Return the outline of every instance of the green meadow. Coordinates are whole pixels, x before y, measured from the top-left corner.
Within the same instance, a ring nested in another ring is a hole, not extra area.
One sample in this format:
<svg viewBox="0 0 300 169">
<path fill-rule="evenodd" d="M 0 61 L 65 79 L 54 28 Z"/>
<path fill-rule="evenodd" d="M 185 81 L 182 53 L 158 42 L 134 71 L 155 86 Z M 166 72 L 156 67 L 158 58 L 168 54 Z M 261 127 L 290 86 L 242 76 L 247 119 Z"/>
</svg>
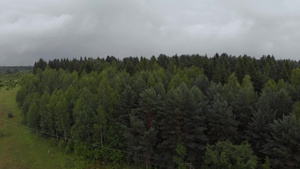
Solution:
<svg viewBox="0 0 300 169">
<path fill-rule="evenodd" d="M 50 140 L 39 136 L 25 127 L 19 124 L 21 120 L 20 115 L 15 99 L 16 93 L 18 88 L 7 90 L 2 88 L 0 92 L 0 159 L 0 169 L 36 169 L 71 168 L 85 168 L 86 165 L 83 160 L 82 160 L 73 154 L 67 154 L 59 150 L 57 146 L 52 146 Z M 13 118 L 8 118 L 7 114 L 10 110 L 13 114 Z M 11 123 L 3 121 L 5 120 L 9 121 Z"/>
</svg>

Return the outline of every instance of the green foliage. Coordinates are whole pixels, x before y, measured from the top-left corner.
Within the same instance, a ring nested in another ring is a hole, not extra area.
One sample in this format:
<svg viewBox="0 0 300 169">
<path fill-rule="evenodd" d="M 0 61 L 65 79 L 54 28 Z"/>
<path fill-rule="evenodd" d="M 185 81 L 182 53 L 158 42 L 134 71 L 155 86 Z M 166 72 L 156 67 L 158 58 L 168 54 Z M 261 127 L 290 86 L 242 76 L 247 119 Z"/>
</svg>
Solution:
<svg viewBox="0 0 300 169">
<path fill-rule="evenodd" d="M 21 110 L 23 123 L 44 133 L 48 133 L 55 137 L 56 142 L 63 139 L 66 143 L 64 150 L 69 153 L 74 151 L 84 158 L 89 158 L 93 160 L 101 158 L 109 163 L 122 164 L 126 160 L 129 164 L 144 165 L 149 168 L 160 166 L 155 164 L 159 164 L 172 168 L 176 167 L 172 161 L 179 143 L 185 148 L 186 155 L 181 159 L 192 164 L 196 168 L 202 167 L 205 145 L 227 140 L 233 143 L 240 143 L 247 138 L 253 146 L 253 150 L 261 162 L 266 155 L 264 147 L 273 139 L 271 125 L 275 119 L 279 120 L 293 113 L 297 117 L 300 86 L 297 81 L 300 63 L 293 61 L 276 61 L 273 56 L 264 56 L 258 60 L 245 55 L 238 57 L 228 55 L 224 53 L 210 58 L 206 56 L 194 55 L 185 55 L 169 57 L 162 54 L 157 58 L 131 57 L 120 60 L 112 56 L 94 59 L 90 58 L 73 59 L 55 60 L 47 62 L 41 60 L 35 64 L 34 73 L 25 76 L 19 81 L 14 82 L 21 84 L 16 99 Z M 222 161 L 226 161 L 228 154 L 222 153 Z M 113 148 L 115 152 L 107 151 L 104 147 Z M 69 141 L 74 140 L 83 144 L 74 144 Z M 279 144 L 277 139 L 272 144 Z M 292 85 L 288 83 L 291 78 Z M 271 162 L 274 157 L 270 156 Z M 2 85 L 4 80 L 0 79 Z"/>
<path fill-rule="evenodd" d="M 160 113 L 162 119 L 159 123 L 161 132 L 161 136 L 163 140 L 158 147 L 162 147 L 162 150 L 167 151 L 164 158 L 170 159 L 174 157 L 172 153 L 176 148 L 176 144 L 182 142 L 186 148 L 188 153 L 187 160 L 195 162 L 197 160 L 196 157 L 202 155 L 204 149 L 204 145 L 207 140 L 207 138 L 204 132 L 205 128 L 204 117 L 204 109 L 206 101 L 204 96 L 199 89 L 192 88 L 190 91 L 184 83 L 175 89 L 168 92 L 166 97 L 164 109 L 165 113 Z M 191 91 L 194 91 L 194 96 L 193 93 Z"/>
<path fill-rule="evenodd" d="M 240 85 L 238 81 L 236 75 L 235 77 L 235 73 L 232 73 L 228 79 L 228 81 L 226 85 L 224 85 L 225 90 L 230 90 L 232 91 L 240 89 Z"/>
<path fill-rule="evenodd" d="M 217 142 L 218 141 L 226 141 L 224 140 L 236 141 L 237 137 L 237 129 L 238 123 L 235 119 L 234 115 L 233 115 L 231 107 L 229 107 L 227 102 L 220 94 L 216 94 L 207 115 L 206 114 L 208 125 L 208 132 L 209 142 L 213 144 Z"/>
<path fill-rule="evenodd" d="M 75 107 L 73 111 L 75 123 L 72 127 L 71 129 L 71 133 L 72 137 L 76 140 L 82 141 L 86 143 L 90 144 L 92 140 L 93 130 L 93 125 L 95 121 L 94 116 L 95 118 L 96 109 L 95 104 L 96 106 L 96 100 L 94 96 L 89 89 L 85 88 L 83 88 L 80 95 L 75 104 Z"/>
<path fill-rule="evenodd" d="M 300 119 L 300 101 L 297 101 L 294 105 L 294 113 L 297 119 Z"/>
<path fill-rule="evenodd" d="M 249 121 L 251 117 L 251 113 L 255 107 L 255 103 L 257 99 L 257 96 L 254 90 L 254 88 L 252 84 L 251 77 L 248 75 L 246 75 L 243 80 L 242 87 L 234 96 L 231 103 L 229 101 L 229 103 L 232 108 L 233 114 L 234 114 L 236 119 L 239 123 L 238 128 L 239 136 L 238 140 L 241 141 L 245 139 L 245 133 L 248 127 Z"/>
<path fill-rule="evenodd" d="M 291 84 L 295 87 L 300 85 L 300 68 L 298 67 L 295 69 L 293 69 L 291 77 Z"/>
<path fill-rule="evenodd" d="M 269 157 L 268 156 L 265 158 L 265 162 L 261 165 L 263 169 L 271 169 L 271 165 Z"/>
<path fill-rule="evenodd" d="M 257 158 L 254 154 L 249 143 L 245 142 L 239 145 L 234 145 L 229 141 L 222 141 L 224 142 L 219 141 L 214 145 L 207 145 L 204 159 L 204 163 L 203 168 L 218 168 L 239 169 L 255 169 L 257 166 Z"/>
<path fill-rule="evenodd" d="M 29 108 L 27 119 L 27 125 L 32 128 L 37 129 L 41 128 L 40 127 L 39 125 L 40 115 L 38 111 L 38 107 L 34 102 Z"/>
<path fill-rule="evenodd" d="M 177 155 L 173 157 L 174 162 L 178 165 L 178 169 L 186 169 L 187 167 L 186 165 L 185 158 L 187 154 L 186 149 L 183 145 L 182 143 L 178 143 L 176 147 L 176 151 Z"/>
<path fill-rule="evenodd" d="M 64 140 L 60 140 L 58 144 L 58 149 L 62 151 L 64 151 L 66 147 L 66 142 Z"/>
<path fill-rule="evenodd" d="M 291 78 L 290 79 L 291 75 L 291 65 L 289 60 L 286 60 L 284 63 L 282 70 L 280 73 L 280 77 L 286 82 L 290 82 Z"/>
<path fill-rule="evenodd" d="M 270 87 L 266 87 L 261 94 L 262 95 L 258 98 L 257 107 L 258 108 L 269 107 L 276 111 L 276 117 L 278 118 L 282 118 L 282 115 L 286 115 L 292 112 L 293 107 L 292 105 L 293 103 L 290 96 L 287 91 L 283 89 L 273 91 Z"/>
<path fill-rule="evenodd" d="M 70 153 L 73 151 L 73 143 L 71 143 L 70 141 L 66 144 L 65 149 L 65 153 L 69 154 Z"/>
<path fill-rule="evenodd" d="M 272 132 L 271 138 L 267 140 L 267 144 L 264 148 L 264 152 L 270 159 L 272 169 L 273 168 L 299 168 L 300 166 L 300 162 L 299 164 L 300 159 L 299 155 L 300 149 L 299 147 L 300 137 L 299 133 L 300 129 L 300 121 L 296 117 L 294 114 L 291 114 L 287 116 L 283 116 L 283 119 L 279 119 L 274 121 L 274 124 L 271 125 L 271 134 Z"/>
<path fill-rule="evenodd" d="M 270 126 L 275 118 L 276 114 L 275 113 L 271 108 L 272 107 L 262 107 L 257 110 L 258 111 L 253 111 L 251 120 L 249 123 L 248 128 L 246 131 L 246 137 L 252 145 L 253 149 L 257 155 L 259 157 L 263 158 L 264 156 L 262 152 L 263 149 L 268 139 L 270 139 L 271 135 L 271 128 Z"/>
<path fill-rule="evenodd" d="M 268 80 L 268 81 L 265 85 L 263 90 L 267 88 L 269 88 L 273 91 L 276 91 L 277 90 L 277 86 L 275 81 L 272 79 Z"/>
</svg>

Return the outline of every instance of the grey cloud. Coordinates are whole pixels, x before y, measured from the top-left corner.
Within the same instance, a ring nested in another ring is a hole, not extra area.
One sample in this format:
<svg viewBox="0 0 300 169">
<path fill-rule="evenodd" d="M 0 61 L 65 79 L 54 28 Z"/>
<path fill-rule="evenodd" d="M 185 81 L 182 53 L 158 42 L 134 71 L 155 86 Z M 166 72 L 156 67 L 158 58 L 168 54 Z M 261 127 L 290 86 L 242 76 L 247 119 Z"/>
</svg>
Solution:
<svg viewBox="0 0 300 169">
<path fill-rule="evenodd" d="M 78 0 L 57 0 L 49 1 L 29 0 L 25 2 L 21 0 L 9 1 L 0 0 L 2 4 L 0 8 L 0 65 L 32 65 L 40 56 L 46 60 L 66 57 L 71 58 L 83 56 L 94 57 L 105 57 L 110 54 L 120 58 L 131 56 L 142 56 L 149 57 L 163 53 L 168 55 L 181 54 L 206 53 L 210 56 L 217 52 L 226 52 L 233 55 L 240 55 L 247 54 L 255 57 L 259 57 L 265 54 L 273 54 L 278 58 L 286 58 L 299 59 L 300 25 L 300 11 L 296 8 L 300 5 L 299 1 L 285 1 L 281 0 L 275 1 L 250 1 L 192 0 L 188 1 L 172 0 L 161 1 L 157 0 L 146 1 L 142 0 L 133 0 L 129 1 L 117 0 L 88 1 Z"/>
</svg>

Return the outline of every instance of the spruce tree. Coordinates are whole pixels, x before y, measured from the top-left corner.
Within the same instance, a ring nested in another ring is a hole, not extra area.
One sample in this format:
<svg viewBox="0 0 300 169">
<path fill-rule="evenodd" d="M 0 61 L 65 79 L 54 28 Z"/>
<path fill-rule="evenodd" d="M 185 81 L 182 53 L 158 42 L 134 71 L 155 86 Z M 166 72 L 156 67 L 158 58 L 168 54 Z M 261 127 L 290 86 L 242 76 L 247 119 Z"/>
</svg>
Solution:
<svg viewBox="0 0 300 169">
<path fill-rule="evenodd" d="M 238 133 L 237 131 L 238 123 L 235 119 L 234 114 L 233 116 L 232 110 L 229 106 L 227 102 L 220 94 L 216 94 L 212 103 L 206 116 L 207 117 L 208 129 L 207 134 L 209 139 L 209 143 L 212 144 L 216 143 L 218 141 L 222 141 L 229 140 L 234 143 L 237 139 Z"/>
<path fill-rule="evenodd" d="M 299 136 L 300 127 L 300 123 L 299 118 L 298 118 L 293 114 L 291 114 L 287 116 L 283 116 L 283 119 L 279 119 L 274 122 L 275 123 L 271 125 L 271 133 L 272 133 L 271 137 L 267 142 L 266 146 L 264 148 L 264 152 L 270 159 L 272 168 L 299 168 L 300 166 L 300 155 L 299 157 L 300 149 L 299 145 L 300 139 L 300 134 Z"/>
<path fill-rule="evenodd" d="M 277 113 L 268 106 L 264 107 L 260 107 L 257 111 L 253 110 L 252 115 L 250 123 L 249 121 L 248 129 L 246 132 L 246 139 L 249 140 L 249 141 L 252 146 L 254 151 L 258 156 L 258 157 L 262 159 L 264 158 L 263 149 L 267 142 L 270 138 L 271 134 L 271 125 L 275 118 L 276 114 Z"/>
</svg>

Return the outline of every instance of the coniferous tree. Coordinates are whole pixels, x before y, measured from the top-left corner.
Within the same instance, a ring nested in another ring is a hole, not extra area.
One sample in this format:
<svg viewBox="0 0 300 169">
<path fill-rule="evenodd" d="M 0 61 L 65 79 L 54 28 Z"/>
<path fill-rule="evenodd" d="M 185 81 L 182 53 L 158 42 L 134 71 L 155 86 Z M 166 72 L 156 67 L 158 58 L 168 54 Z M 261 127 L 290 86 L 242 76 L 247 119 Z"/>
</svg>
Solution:
<svg viewBox="0 0 300 169">
<path fill-rule="evenodd" d="M 138 103 L 138 99 L 137 95 L 132 89 L 130 86 L 126 86 L 126 87 L 122 93 L 121 93 L 118 104 L 118 109 L 115 114 L 114 117 L 116 121 L 117 122 L 122 124 L 123 125 L 128 126 L 130 122 L 129 116 L 132 110 L 136 108 Z"/>
<path fill-rule="evenodd" d="M 258 157 L 263 158 L 264 158 L 263 150 L 266 143 L 270 138 L 271 134 L 271 127 L 270 127 L 274 120 L 277 113 L 268 106 L 264 107 L 260 107 L 257 111 L 253 110 L 251 120 L 249 123 L 248 130 L 245 132 L 247 133 L 246 137 L 252 145 L 253 149 L 258 156 Z"/>
<path fill-rule="evenodd" d="M 146 159 L 145 159 L 147 167 L 147 169 L 150 162 L 151 162 L 150 157 L 152 157 L 153 156 L 154 148 L 156 144 L 156 136 L 158 132 L 157 124 L 156 119 L 158 115 L 158 113 L 161 109 L 161 103 L 162 103 L 160 95 L 158 95 L 154 89 L 155 88 L 149 88 L 144 91 L 144 92 L 140 94 L 141 98 L 140 98 L 138 107 L 135 111 L 135 116 L 137 116 L 143 123 L 143 128 L 144 130 L 142 134 L 141 140 L 139 142 L 141 143 L 139 144 L 143 146 L 143 154 L 145 154 Z"/>
<path fill-rule="evenodd" d="M 231 107 L 229 107 L 227 102 L 220 94 L 216 94 L 212 103 L 206 116 L 207 118 L 208 126 L 208 130 L 207 134 L 209 139 L 209 141 L 212 145 L 218 141 L 222 141 L 229 140 L 233 142 L 237 140 L 238 133 L 237 132 L 238 123 L 235 119 L 234 115 L 233 115 Z"/>
<path fill-rule="evenodd" d="M 274 120 L 280 121 L 285 117 L 290 117 L 292 110 L 297 118 L 300 96 L 300 89 L 298 71 L 300 65 L 297 61 L 283 60 L 277 60 L 272 56 L 264 56 L 259 60 L 246 55 L 238 57 L 228 55 L 224 53 L 210 58 L 196 54 L 169 57 L 162 54 L 157 59 L 153 56 L 150 60 L 142 57 L 133 57 L 125 58 L 121 61 L 112 56 L 97 59 L 82 57 L 78 60 L 55 59 L 39 66 L 35 64 L 35 74 L 26 75 L 20 82 L 21 87 L 16 97 L 24 123 L 31 127 L 35 128 L 46 136 L 55 136 L 57 140 L 64 138 L 68 143 L 68 153 L 73 144 L 68 138 L 81 142 L 74 145 L 74 152 L 90 159 L 102 159 L 106 161 L 120 162 L 122 159 L 149 167 L 159 167 L 151 164 L 160 164 L 173 168 L 178 165 L 173 161 L 176 156 L 183 162 L 192 163 L 195 168 L 201 167 L 203 163 L 204 146 L 208 143 L 213 144 L 220 140 L 228 139 L 234 143 L 239 143 L 245 139 L 249 140 L 261 161 L 280 147 L 280 153 L 290 152 L 282 145 L 289 143 L 279 139 L 284 136 L 278 133 L 272 134 Z M 118 149 L 131 154 L 124 159 L 123 153 L 111 150 Z M 184 147 L 186 154 L 181 156 L 176 149 L 181 149 Z M 270 156 L 271 162 L 277 160 L 278 156 Z M 292 155 L 287 155 L 288 159 L 293 161 Z M 266 159 L 265 167 L 269 166 Z M 285 133 L 291 132 L 285 129 Z"/>
<path fill-rule="evenodd" d="M 42 70 L 46 70 L 45 69 L 47 65 L 47 63 L 48 62 L 44 61 L 41 57 L 38 62 L 35 62 L 33 69 L 33 73 L 36 74 L 36 71 L 38 68 Z"/>
<path fill-rule="evenodd" d="M 203 131 L 204 131 L 205 127 L 203 121 L 203 114 L 204 114 L 200 108 L 203 101 L 200 97 L 203 97 L 199 89 L 193 89 L 195 96 L 194 96 L 184 83 L 175 89 L 168 91 L 168 93 L 165 102 L 165 109 L 161 114 L 163 118 L 161 120 L 160 125 L 162 141 L 159 147 L 160 151 L 165 152 L 161 155 L 168 160 L 172 159 L 177 143 L 182 142 L 185 147 L 187 148 L 187 152 L 191 152 L 190 156 L 187 156 L 187 160 L 191 161 L 195 161 L 195 157 L 197 154 L 201 154 L 201 149 L 203 152 L 203 146 L 199 146 L 206 141 L 206 137 Z M 169 163 L 170 166 L 173 163 Z M 200 98 L 195 98 L 196 96 Z"/>
<path fill-rule="evenodd" d="M 299 133 L 300 127 L 299 119 L 293 114 L 291 114 L 287 116 L 283 116 L 283 119 L 279 119 L 274 122 L 275 123 L 271 125 L 271 133 L 272 133 L 271 137 L 268 141 L 264 149 L 264 153 L 269 156 L 271 163 L 271 167 L 274 168 L 299 168 L 300 166 L 300 157 L 299 155 L 300 149 L 299 147 L 300 137 Z"/>
<path fill-rule="evenodd" d="M 292 73 L 290 62 L 291 61 L 287 60 L 284 62 L 284 64 L 280 73 L 280 78 L 284 80 L 286 82 L 290 82 L 291 78 L 291 71 Z"/>
<path fill-rule="evenodd" d="M 237 79 L 239 83 L 242 83 L 242 80 L 245 74 L 244 65 L 242 57 L 240 57 L 242 56 L 238 57 L 238 60 L 235 66 L 235 70 L 234 71 L 236 75 Z"/>
<path fill-rule="evenodd" d="M 232 106 L 235 99 L 241 88 L 240 83 L 238 81 L 236 75 L 235 77 L 235 73 L 232 73 L 228 79 L 227 85 L 226 83 L 224 86 L 224 96 L 227 102 Z"/>
<path fill-rule="evenodd" d="M 208 141 L 208 138 L 206 134 L 207 127 L 205 123 L 206 119 L 205 115 L 208 111 L 208 102 L 206 96 L 202 93 L 200 89 L 196 87 L 192 87 L 189 91 L 193 94 L 193 98 L 195 101 L 195 106 L 188 118 L 191 118 L 190 123 L 189 121 L 190 125 L 186 128 L 190 128 L 189 132 L 189 139 L 187 139 L 186 146 L 187 152 L 188 150 L 187 159 L 188 161 L 193 163 L 196 166 L 200 166 L 201 162 L 198 161 L 198 157 L 202 157 L 204 154 L 205 146 Z"/>
<path fill-rule="evenodd" d="M 203 94 L 207 95 L 207 92 L 210 85 L 209 81 L 207 77 L 203 75 L 204 76 L 199 76 L 194 79 L 192 79 L 191 84 L 191 86 L 195 86 L 199 88 L 202 92 Z"/>
<path fill-rule="evenodd" d="M 241 88 L 235 96 L 232 103 L 233 112 L 236 118 L 236 119 L 239 123 L 238 129 L 239 133 L 239 140 L 241 141 L 245 139 L 245 133 L 248 127 L 248 122 L 249 124 L 252 112 L 255 107 L 256 97 L 257 99 L 256 94 L 253 87 L 250 76 L 246 75 L 243 80 L 243 82 Z"/>
</svg>

